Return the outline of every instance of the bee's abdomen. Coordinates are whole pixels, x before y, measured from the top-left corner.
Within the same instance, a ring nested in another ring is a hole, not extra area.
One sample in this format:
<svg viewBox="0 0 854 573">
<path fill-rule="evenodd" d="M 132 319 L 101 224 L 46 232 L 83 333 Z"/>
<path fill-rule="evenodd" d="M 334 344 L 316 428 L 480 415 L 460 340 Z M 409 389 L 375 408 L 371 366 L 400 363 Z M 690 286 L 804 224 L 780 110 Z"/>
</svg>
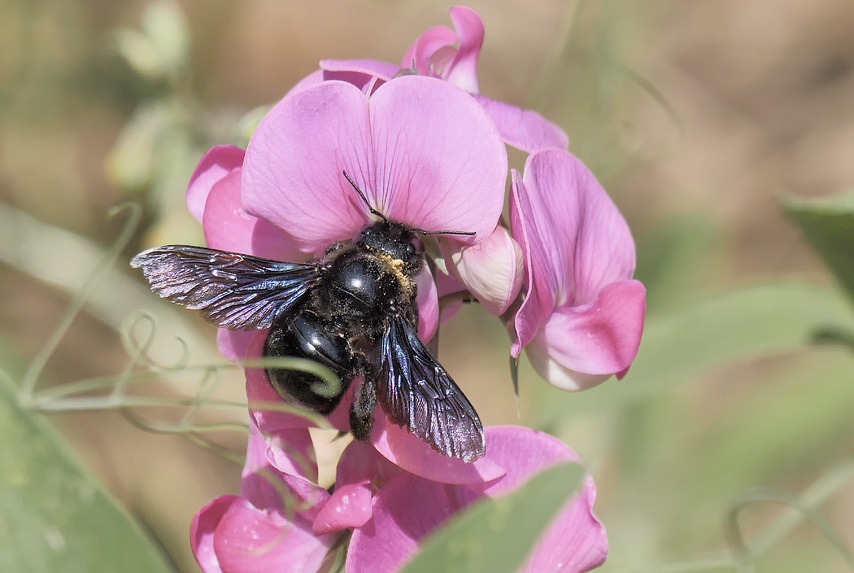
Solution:
<svg viewBox="0 0 854 573">
<path fill-rule="evenodd" d="M 313 360 L 329 368 L 340 380 L 340 386 L 336 388 L 313 374 L 299 370 L 267 368 L 266 373 L 274 389 L 286 400 L 293 400 L 322 414 L 328 414 L 336 407 L 355 373 L 357 361 L 350 351 L 348 339 L 334 319 L 323 318 L 310 311 L 304 310 L 291 316 L 282 317 L 273 324 L 264 346 L 264 355 L 271 357 L 298 357 Z"/>
</svg>

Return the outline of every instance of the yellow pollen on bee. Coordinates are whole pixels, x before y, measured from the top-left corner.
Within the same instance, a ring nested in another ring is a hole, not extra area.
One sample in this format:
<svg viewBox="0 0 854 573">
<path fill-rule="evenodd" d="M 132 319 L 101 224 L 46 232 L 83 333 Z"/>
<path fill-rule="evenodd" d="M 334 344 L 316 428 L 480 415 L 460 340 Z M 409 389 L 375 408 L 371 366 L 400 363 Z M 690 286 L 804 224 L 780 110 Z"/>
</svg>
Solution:
<svg viewBox="0 0 854 573">
<path fill-rule="evenodd" d="M 412 292 L 416 288 L 416 284 L 413 278 L 407 276 L 404 271 L 405 263 L 402 259 L 392 257 L 385 253 L 379 253 L 378 256 L 389 268 L 403 289 L 408 292 Z"/>
</svg>

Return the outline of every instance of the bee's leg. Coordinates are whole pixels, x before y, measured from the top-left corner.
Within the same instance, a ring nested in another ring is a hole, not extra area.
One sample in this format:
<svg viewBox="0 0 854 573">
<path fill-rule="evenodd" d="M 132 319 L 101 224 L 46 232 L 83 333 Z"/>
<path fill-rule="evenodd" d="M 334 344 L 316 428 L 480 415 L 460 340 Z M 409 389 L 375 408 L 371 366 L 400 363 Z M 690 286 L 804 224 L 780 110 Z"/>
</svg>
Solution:
<svg viewBox="0 0 854 573">
<path fill-rule="evenodd" d="M 350 424 L 353 435 L 357 440 L 368 441 L 372 429 L 374 413 L 377 403 L 377 398 L 376 387 L 372 377 L 368 374 L 356 390 L 350 413 Z"/>
</svg>

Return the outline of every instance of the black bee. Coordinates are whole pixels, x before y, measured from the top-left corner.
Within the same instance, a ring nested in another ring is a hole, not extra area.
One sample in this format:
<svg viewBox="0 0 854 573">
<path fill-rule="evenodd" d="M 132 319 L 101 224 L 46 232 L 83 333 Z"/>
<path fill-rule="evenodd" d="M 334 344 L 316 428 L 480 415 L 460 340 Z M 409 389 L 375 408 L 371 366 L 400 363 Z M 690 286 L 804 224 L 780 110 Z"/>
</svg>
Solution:
<svg viewBox="0 0 854 573">
<path fill-rule="evenodd" d="M 301 357 L 317 361 L 332 370 L 341 380 L 340 392 L 331 397 L 315 391 L 322 380 L 304 371 L 267 368 L 265 373 L 274 389 L 284 398 L 325 415 L 334 410 L 353 378 L 365 377 L 355 393 L 350 413 L 351 431 L 356 439 L 367 440 L 372 428 L 374 410 L 378 401 L 390 421 L 405 428 L 443 455 L 470 462 L 483 456 L 485 445 L 481 420 L 465 395 L 417 336 L 416 276 L 426 263 L 420 236 L 436 234 L 466 234 L 454 231 L 426 232 L 389 220 L 370 206 L 360 188 L 344 173 L 371 213 L 382 220 L 365 227 L 353 242 L 331 244 L 324 256 L 306 263 L 288 263 L 195 246 L 169 245 L 150 249 L 132 258 L 131 267 L 141 268 L 155 294 L 191 309 L 200 310 L 206 319 L 223 328 L 245 330 L 270 328 L 262 354 L 271 357 Z"/>
</svg>

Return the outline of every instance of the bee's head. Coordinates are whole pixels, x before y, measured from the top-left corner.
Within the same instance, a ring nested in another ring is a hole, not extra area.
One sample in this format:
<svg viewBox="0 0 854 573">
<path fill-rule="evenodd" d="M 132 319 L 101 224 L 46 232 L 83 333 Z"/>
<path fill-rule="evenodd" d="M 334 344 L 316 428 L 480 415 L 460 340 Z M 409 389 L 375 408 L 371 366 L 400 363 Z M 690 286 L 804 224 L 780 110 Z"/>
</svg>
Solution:
<svg viewBox="0 0 854 573">
<path fill-rule="evenodd" d="M 424 261 L 424 246 L 420 238 L 429 235 L 474 235 L 474 232 L 448 230 L 428 231 L 412 228 L 400 223 L 390 221 L 387 217 L 372 206 L 365 195 L 352 178 L 344 171 L 344 176 L 356 192 L 369 212 L 382 220 L 365 227 L 355 241 L 372 249 L 386 253 L 395 259 L 403 261 L 405 271 L 412 275 L 420 271 Z"/>
<path fill-rule="evenodd" d="M 420 238 L 423 232 L 409 228 L 405 225 L 391 221 L 383 220 L 366 227 L 357 238 L 357 242 L 372 249 L 387 254 L 393 258 L 403 261 L 405 270 L 414 275 L 421 270 L 424 260 L 424 248 Z"/>
</svg>

